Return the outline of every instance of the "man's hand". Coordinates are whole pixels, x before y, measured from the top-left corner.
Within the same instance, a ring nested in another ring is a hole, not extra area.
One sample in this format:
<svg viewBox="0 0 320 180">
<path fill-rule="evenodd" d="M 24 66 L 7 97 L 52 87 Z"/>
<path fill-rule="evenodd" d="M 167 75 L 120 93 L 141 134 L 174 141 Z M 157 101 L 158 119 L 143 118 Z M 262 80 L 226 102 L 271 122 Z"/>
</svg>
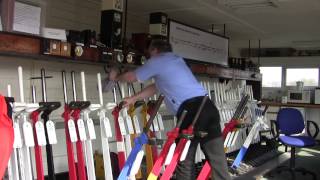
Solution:
<svg viewBox="0 0 320 180">
<path fill-rule="evenodd" d="M 109 74 L 109 80 L 113 81 L 117 81 L 118 72 L 117 69 L 113 68 L 111 68 Z"/>
<path fill-rule="evenodd" d="M 125 99 L 123 101 L 125 102 L 123 106 L 126 107 L 130 107 L 128 106 L 132 104 L 133 105 L 137 100 L 136 96 L 132 96 L 130 97 L 123 98 Z"/>
</svg>

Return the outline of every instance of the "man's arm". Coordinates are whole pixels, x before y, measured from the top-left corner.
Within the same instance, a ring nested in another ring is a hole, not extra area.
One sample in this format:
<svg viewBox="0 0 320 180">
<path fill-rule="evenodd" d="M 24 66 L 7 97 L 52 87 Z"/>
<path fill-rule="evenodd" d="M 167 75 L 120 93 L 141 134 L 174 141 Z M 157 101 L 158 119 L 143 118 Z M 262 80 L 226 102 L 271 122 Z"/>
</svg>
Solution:
<svg viewBox="0 0 320 180">
<path fill-rule="evenodd" d="M 155 84 L 152 84 L 148 86 L 138 93 L 137 94 L 130 97 L 125 98 L 124 102 L 125 101 L 126 102 L 125 106 L 129 105 L 130 104 L 134 104 L 136 101 L 145 99 L 146 98 L 150 97 L 156 93 L 157 91 Z"/>
<path fill-rule="evenodd" d="M 142 100 L 146 98 L 148 98 L 155 94 L 157 91 L 155 84 L 152 84 L 148 86 L 141 91 L 139 92 L 135 95 L 133 95 L 137 97 L 135 97 L 136 99 L 137 100 Z"/>
<path fill-rule="evenodd" d="M 137 81 L 137 77 L 134 71 L 129 71 L 127 72 L 126 72 L 122 74 L 117 75 L 115 80 L 118 81 L 124 82 L 128 82 L 130 83 L 135 82 Z"/>
<path fill-rule="evenodd" d="M 109 79 L 111 80 L 125 82 L 135 82 L 137 81 L 137 77 L 135 72 L 134 71 L 130 71 L 120 74 L 119 75 L 116 69 L 111 69 L 111 71 L 109 73 Z"/>
</svg>

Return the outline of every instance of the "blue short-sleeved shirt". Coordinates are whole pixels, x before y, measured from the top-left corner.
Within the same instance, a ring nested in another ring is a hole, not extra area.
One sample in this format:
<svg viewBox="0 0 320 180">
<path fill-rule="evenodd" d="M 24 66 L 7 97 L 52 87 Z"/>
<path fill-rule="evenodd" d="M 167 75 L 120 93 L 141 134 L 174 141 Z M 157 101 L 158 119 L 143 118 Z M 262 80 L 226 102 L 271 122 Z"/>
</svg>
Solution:
<svg viewBox="0 0 320 180">
<path fill-rule="evenodd" d="M 194 76 L 191 71 L 182 58 L 170 52 L 166 53 L 162 53 L 149 59 L 144 65 L 135 70 L 138 81 L 142 82 L 151 78 L 154 78 L 156 87 L 165 97 L 165 103 L 167 107 L 172 113 L 176 114 L 179 107 L 185 100 L 198 96 L 203 96 L 207 94 L 206 90 L 199 83 Z"/>
</svg>

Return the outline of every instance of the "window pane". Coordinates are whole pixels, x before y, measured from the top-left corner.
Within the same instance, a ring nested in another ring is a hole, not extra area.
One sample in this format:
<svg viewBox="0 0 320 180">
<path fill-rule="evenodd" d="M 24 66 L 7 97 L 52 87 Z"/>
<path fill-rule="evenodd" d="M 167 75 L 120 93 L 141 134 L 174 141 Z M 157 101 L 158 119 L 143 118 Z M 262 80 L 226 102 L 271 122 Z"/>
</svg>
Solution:
<svg viewBox="0 0 320 180">
<path fill-rule="evenodd" d="M 318 86 L 318 82 L 319 72 L 318 68 L 288 68 L 286 71 L 286 85 L 289 86 L 296 86 L 296 82 L 298 81 L 302 81 L 304 82 L 304 86 Z"/>
<path fill-rule="evenodd" d="M 282 67 L 260 67 L 260 71 L 262 74 L 262 86 L 265 87 L 281 87 L 282 73 Z"/>
</svg>

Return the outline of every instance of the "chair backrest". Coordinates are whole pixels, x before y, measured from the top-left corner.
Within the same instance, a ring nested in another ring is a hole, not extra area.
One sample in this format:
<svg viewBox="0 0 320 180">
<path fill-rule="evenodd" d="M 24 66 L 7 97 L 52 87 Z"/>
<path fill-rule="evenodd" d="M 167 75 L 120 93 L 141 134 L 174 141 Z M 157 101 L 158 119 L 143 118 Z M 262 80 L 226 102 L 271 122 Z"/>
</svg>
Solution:
<svg viewBox="0 0 320 180">
<path fill-rule="evenodd" d="M 305 127 L 303 117 L 300 111 L 294 108 L 284 108 L 279 110 L 277 117 L 277 124 L 279 131 L 280 134 L 283 134 L 288 135 L 301 133 L 304 129 Z"/>
</svg>

